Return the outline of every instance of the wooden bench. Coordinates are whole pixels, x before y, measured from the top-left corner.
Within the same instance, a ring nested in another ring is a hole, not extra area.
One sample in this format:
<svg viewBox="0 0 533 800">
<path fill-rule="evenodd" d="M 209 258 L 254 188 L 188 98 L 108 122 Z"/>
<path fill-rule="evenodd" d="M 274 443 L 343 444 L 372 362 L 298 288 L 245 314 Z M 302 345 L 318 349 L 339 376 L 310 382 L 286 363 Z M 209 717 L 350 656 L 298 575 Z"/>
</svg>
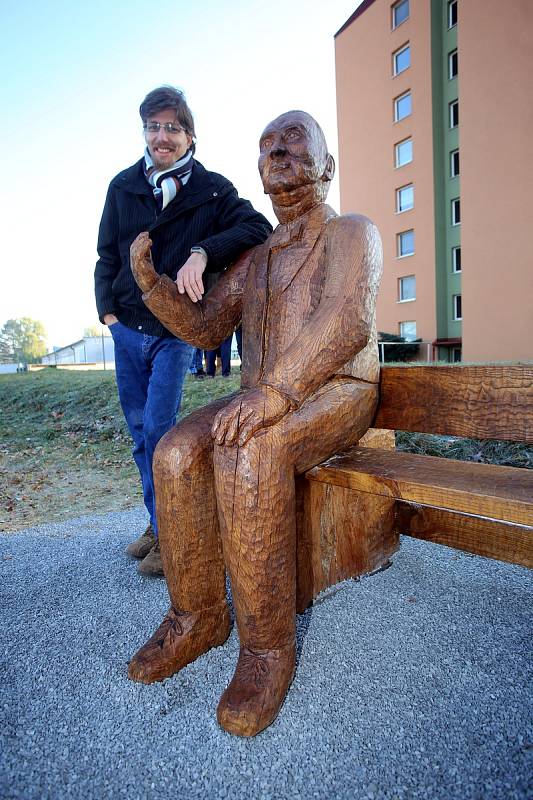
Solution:
<svg viewBox="0 0 533 800">
<path fill-rule="evenodd" d="M 382 369 L 380 402 L 374 425 L 379 430 L 371 431 L 359 445 L 326 461 L 297 480 L 298 577 L 298 611 L 302 611 L 319 592 L 341 580 L 367 574 L 384 567 L 398 547 L 400 533 L 492 558 L 533 568 L 533 470 L 474 463 L 395 451 L 393 431 L 400 430 L 481 439 L 500 439 L 533 444 L 533 365 L 509 366 L 432 366 L 386 367 Z"/>
</svg>

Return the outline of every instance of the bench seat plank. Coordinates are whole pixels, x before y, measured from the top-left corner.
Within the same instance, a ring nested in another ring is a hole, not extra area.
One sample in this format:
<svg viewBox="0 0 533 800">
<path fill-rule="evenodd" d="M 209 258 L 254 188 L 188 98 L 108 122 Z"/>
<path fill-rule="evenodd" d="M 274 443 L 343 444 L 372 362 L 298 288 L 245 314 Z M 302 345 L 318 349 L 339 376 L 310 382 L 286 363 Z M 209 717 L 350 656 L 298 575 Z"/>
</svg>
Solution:
<svg viewBox="0 0 533 800">
<path fill-rule="evenodd" d="M 509 523 L 484 517 L 409 503 L 397 500 L 395 521 L 398 532 L 416 538 L 447 546 L 481 556 L 533 568 L 533 527 Z"/>
<path fill-rule="evenodd" d="M 369 448 L 356 447 L 344 454 L 337 455 L 306 473 L 306 478 L 357 490 L 425 505 L 533 526 L 533 471 L 522 469 L 464 462 L 402 452 Z"/>
<path fill-rule="evenodd" d="M 429 366 L 385 367 L 381 369 L 380 404 L 374 426 L 380 428 L 482 439 L 497 439 L 533 443 L 533 365 L 468 366 Z"/>
</svg>

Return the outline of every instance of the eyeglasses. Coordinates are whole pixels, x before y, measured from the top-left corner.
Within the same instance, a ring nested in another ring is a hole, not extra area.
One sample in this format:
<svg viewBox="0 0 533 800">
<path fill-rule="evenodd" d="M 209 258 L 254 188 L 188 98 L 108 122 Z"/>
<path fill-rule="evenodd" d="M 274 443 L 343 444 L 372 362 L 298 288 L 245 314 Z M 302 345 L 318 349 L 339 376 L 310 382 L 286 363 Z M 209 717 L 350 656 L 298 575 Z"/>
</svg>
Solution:
<svg viewBox="0 0 533 800">
<path fill-rule="evenodd" d="M 158 133 L 162 129 L 168 134 L 173 135 L 177 135 L 185 130 L 181 127 L 175 125 L 172 123 L 149 122 L 151 123 L 144 123 L 143 126 L 144 131 L 150 133 Z"/>
</svg>

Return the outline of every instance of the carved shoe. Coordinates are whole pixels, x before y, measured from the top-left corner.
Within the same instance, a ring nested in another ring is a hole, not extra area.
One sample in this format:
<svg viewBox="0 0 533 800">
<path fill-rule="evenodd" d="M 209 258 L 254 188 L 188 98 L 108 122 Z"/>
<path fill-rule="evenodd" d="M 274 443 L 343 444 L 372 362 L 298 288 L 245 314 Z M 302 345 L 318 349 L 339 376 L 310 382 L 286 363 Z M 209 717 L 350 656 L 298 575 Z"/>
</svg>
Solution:
<svg viewBox="0 0 533 800">
<path fill-rule="evenodd" d="M 197 612 L 181 612 L 171 607 L 161 624 L 153 635 L 131 660 L 128 669 L 128 677 L 132 680 L 148 684 L 169 677 L 210 649 L 222 645 L 229 636 L 231 629 L 231 621 L 228 606 L 224 604 Z"/>
<path fill-rule="evenodd" d="M 160 550 L 160 545 L 158 539 L 155 539 L 155 543 L 139 565 L 137 571 L 142 575 L 152 577 L 164 577 L 164 574 Z"/>
<path fill-rule="evenodd" d="M 241 645 L 238 663 L 232 680 L 222 696 L 217 711 L 217 718 L 220 726 L 230 733 L 242 736 L 254 736 L 267 727 L 274 721 L 281 707 L 294 674 L 295 664 L 295 644 L 280 649 L 255 652 Z"/>
<path fill-rule="evenodd" d="M 126 549 L 126 553 L 134 558 L 143 559 L 146 557 L 156 542 L 156 538 L 151 524 L 149 524 L 144 533 L 133 542 L 128 545 Z"/>
</svg>

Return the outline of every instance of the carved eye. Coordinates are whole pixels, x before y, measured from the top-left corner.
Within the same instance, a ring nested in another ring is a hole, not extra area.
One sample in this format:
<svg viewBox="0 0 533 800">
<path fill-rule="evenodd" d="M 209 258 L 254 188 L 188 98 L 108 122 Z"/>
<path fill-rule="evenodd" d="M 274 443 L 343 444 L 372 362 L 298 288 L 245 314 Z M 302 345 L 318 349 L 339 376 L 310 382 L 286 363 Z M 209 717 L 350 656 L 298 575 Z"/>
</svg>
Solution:
<svg viewBox="0 0 533 800">
<path fill-rule="evenodd" d="M 272 138 L 268 137 L 267 137 L 260 141 L 260 149 L 262 150 L 271 146 L 272 144 Z"/>
<path fill-rule="evenodd" d="M 300 137 L 300 132 L 296 130 L 291 130 L 287 132 L 286 137 L 285 137 L 287 141 L 295 141 L 299 139 Z"/>
</svg>

